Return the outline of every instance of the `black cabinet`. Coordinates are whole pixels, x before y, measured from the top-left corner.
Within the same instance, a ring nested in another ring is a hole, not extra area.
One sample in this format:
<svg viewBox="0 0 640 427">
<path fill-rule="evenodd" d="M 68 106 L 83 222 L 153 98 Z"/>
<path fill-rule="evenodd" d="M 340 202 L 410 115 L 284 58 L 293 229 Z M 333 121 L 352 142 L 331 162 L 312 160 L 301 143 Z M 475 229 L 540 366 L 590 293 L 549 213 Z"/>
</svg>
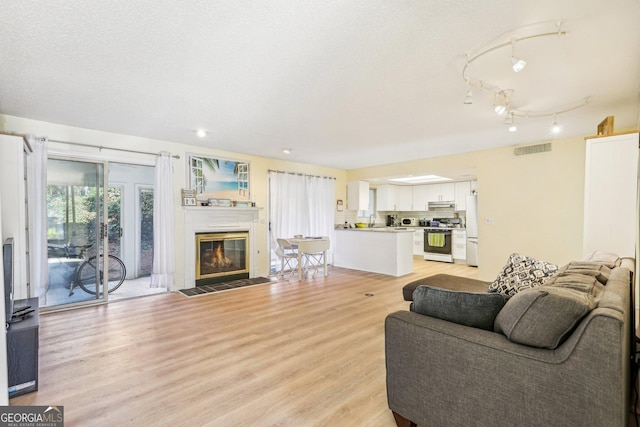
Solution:
<svg viewBox="0 0 640 427">
<path fill-rule="evenodd" d="M 38 298 L 23 299 L 14 301 L 14 310 L 27 305 L 36 310 L 22 320 L 9 325 L 6 338 L 7 344 L 7 352 L 8 374 L 9 398 L 11 398 L 34 391 L 38 390 L 38 370 L 39 326 Z"/>
</svg>

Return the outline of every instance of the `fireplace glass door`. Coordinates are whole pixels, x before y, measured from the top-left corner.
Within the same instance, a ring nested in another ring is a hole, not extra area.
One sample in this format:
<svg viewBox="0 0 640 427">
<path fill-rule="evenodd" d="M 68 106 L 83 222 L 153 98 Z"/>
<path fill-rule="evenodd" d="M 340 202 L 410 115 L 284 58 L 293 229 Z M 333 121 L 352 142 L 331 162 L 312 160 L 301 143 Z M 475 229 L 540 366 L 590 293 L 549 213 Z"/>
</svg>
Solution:
<svg viewBox="0 0 640 427">
<path fill-rule="evenodd" d="M 243 274 L 248 276 L 249 268 L 248 233 L 244 232 L 235 232 L 231 233 L 202 233 L 196 234 L 196 283 L 212 283 L 212 281 L 200 282 L 206 279 L 214 279 Z"/>
</svg>

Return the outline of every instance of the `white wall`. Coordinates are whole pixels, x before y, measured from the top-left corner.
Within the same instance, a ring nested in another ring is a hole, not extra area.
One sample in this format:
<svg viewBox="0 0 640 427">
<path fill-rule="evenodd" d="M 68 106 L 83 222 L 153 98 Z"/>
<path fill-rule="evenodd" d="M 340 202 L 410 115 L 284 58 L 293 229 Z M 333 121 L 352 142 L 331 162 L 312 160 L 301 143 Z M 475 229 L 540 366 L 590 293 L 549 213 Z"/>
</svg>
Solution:
<svg viewBox="0 0 640 427">
<path fill-rule="evenodd" d="M 348 171 L 347 180 L 366 179 L 404 174 L 436 174 L 445 176 L 452 171 L 476 169 L 478 182 L 479 234 L 479 277 L 484 280 L 494 280 L 510 254 L 514 252 L 560 264 L 582 257 L 585 144 L 583 136 L 553 140 L 551 152 L 522 156 L 513 156 L 513 147 L 508 147 L 449 156 Z M 494 221 L 490 225 L 488 219 Z"/>
<path fill-rule="evenodd" d="M 0 215 L 2 219 L 2 234 L 5 239 L 13 236 L 16 256 L 14 267 L 15 286 L 14 290 L 16 299 L 27 298 L 27 265 L 26 254 L 28 245 L 26 241 L 25 192 L 26 193 L 24 177 L 24 143 L 22 137 L 0 135 L 0 195 L 4 201 Z"/>
<path fill-rule="evenodd" d="M 267 275 L 269 271 L 267 208 L 268 194 L 268 169 L 335 177 L 335 198 L 346 200 L 346 171 L 337 169 L 223 151 L 165 141 L 80 128 L 44 122 L 7 115 L 0 115 L 0 130 L 9 132 L 28 133 L 57 140 L 78 142 L 92 145 L 154 152 L 167 151 L 182 158 L 173 161 L 176 214 L 176 282 L 174 289 L 184 288 L 180 278 L 184 277 L 183 246 L 183 211 L 180 198 L 180 189 L 187 187 L 186 164 L 188 153 L 195 153 L 216 157 L 250 162 L 250 174 L 252 199 L 258 206 L 263 208 L 260 213 L 256 236 L 259 248 L 258 274 Z M 112 161 L 122 163 L 148 163 L 152 156 L 82 147 L 65 144 L 50 144 L 50 150 L 60 154 Z"/>
</svg>

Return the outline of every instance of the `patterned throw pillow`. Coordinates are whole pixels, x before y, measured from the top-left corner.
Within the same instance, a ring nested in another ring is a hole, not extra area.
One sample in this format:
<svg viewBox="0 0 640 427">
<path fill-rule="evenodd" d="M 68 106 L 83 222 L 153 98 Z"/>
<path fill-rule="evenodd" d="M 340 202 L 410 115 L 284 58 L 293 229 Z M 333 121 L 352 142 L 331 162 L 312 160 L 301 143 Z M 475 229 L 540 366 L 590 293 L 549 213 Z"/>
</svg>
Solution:
<svg viewBox="0 0 640 427">
<path fill-rule="evenodd" d="M 511 297 L 521 290 L 541 286 L 547 278 L 551 277 L 558 270 L 558 266 L 554 264 L 534 259 L 520 254 L 514 253 L 509 258 L 507 263 L 495 280 L 489 287 L 489 291 L 500 293 L 507 297 Z"/>
</svg>

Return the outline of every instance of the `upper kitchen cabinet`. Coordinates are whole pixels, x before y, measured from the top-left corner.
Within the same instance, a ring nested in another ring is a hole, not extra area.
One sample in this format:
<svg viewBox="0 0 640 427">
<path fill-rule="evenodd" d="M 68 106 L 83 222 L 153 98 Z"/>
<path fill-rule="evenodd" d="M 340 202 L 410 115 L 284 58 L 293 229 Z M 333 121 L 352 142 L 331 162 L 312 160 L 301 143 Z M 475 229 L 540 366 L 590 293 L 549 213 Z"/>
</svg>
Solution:
<svg viewBox="0 0 640 427">
<path fill-rule="evenodd" d="M 471 181 L 464 181 L 455 183 L 455 209 L 460 211 L 462 210 L 466 210 L 466 197 L 471 195 Z"/>
<path fill-rule="evenodd" d="M 412 211 L 428 211 L 428 206 L 427 193 L 429 185 L 414 185 L 412 193 Z"/>
<path fill-rule="evenodd" d="M 406 186 L 386 185 L 387 184 L 377 186 L 376 209 L 379 211 L 408 211 L 412 210 L 412 196 L 413 192 L 411 186 Z"/>
<path fill-rule="evenodd" d="M 397 210 L 402 211 L 411 211 L 412 209 L 413 194 L 413 190 L 412 186 L 397 186 L 397 197 L 396 202 L 397 206 Z"/>
<path fill-rule="evenodd" d="M 455 199 L 455 183 L 442 183 L 440 184 L 433 184 L 427 185 L 427 202 L 440 202 L 449 201 L 453 202 Z"/>
<path fill-rule="evenodd" d="M 352 181 L 347 183 L 347 210 L 369 210 L 369 183 L 365 181 Z"/>
</svg>

